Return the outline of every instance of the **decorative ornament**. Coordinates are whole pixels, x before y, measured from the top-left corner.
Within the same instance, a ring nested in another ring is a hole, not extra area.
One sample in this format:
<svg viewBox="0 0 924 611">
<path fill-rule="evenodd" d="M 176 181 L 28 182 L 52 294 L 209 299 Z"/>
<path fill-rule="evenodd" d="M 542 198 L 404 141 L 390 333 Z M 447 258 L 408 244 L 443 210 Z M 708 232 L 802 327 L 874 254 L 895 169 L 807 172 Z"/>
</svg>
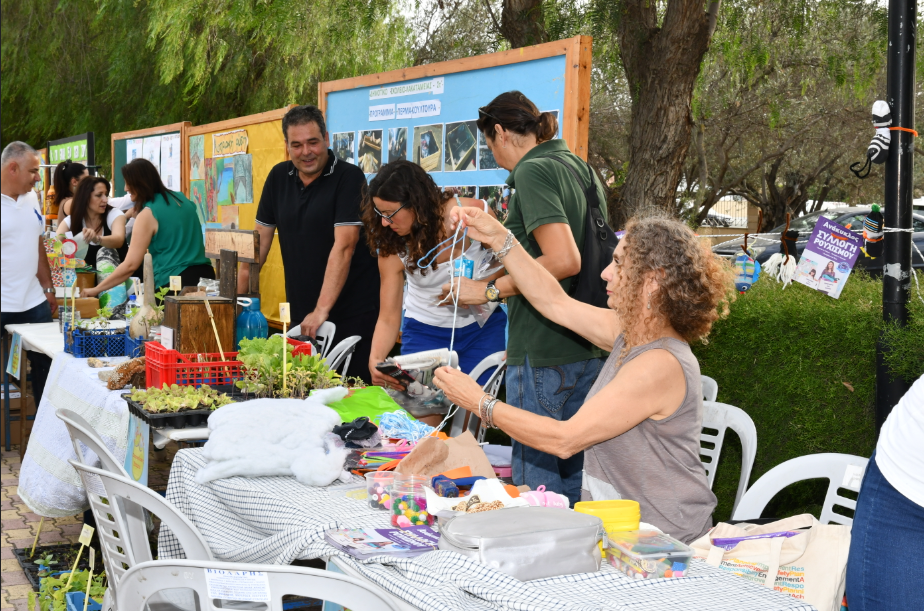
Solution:
<svg viewBox="0 0 924 611">
<path fill-rule="evenodd" d="M 871 212 L 867 216 L 865 220 L 863 233 L 864 245 L 861 250 L 866 257 L 874 259 L 881 256 L 883 250 L 884 224 L 884 218 L 879 206 L 873 203 Z"/>
</svg>

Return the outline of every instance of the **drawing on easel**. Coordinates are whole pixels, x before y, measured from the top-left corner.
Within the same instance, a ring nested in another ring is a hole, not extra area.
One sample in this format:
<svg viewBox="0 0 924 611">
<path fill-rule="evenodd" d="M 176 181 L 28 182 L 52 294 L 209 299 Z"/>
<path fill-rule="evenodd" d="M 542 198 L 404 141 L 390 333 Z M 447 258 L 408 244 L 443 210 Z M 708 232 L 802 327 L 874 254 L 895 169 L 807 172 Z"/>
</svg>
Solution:
<svg viewBox="0 0 924 611">
<path fill-rule="evenodd" d="M 205 178 L 204 169 L 204 135 L 190 136 L 189 141 L 190 169 L 190 180 L 201 180 Z"/>
<path fill-rule="evenodd" d="M 403 127 L 399 128 L 388 128 L 388 162 L 407 159 L 407 128 Z"/>
<path fill-rule="evenodd" d="M 236 204 L 253 203 L 252 155 L 249 154 L 233 156 L 233 185 L 234 201 Z"/>
<path fill-rule="evenodd" d="M 190 183 L 190 199 L 196 206 L 198 216 L 201 223 L 208 222 L 208 209 L 206 201 L 206 193 L 205 180 L 192 180 Z"/>
<path fill-rule="evenodd" d="M 358 154 L 359 165 L 363 172 L 368 174 L 377 173 L 382 163 L 382 130 L 369 130 L 360 132 L 360 140 Z"/>
<path fill-rule="evenodd" d="M 234 165 L 231 159 L 217 159 L 216 162 L 223 162 L 221 171 L 219 175 L 219 182 L 217 187 L 216 202 L 219 206 L 231 205 L 235 203 L 233 191 L 234 175 Z"/>
<path fill-rule="evenodd" d="M 413 151 L 414 149 L 413 161 L 419 165 L 428 172 L 442 171 L 442 145 L 443 125 L 437 124 L 438 125 L 419 126 L 414 128 Z"/>
<path fill-rule="evenodd" d="M 354 132 L 342 132 L 340 133 L 335 133 L 331 135 L 332 148 L 335 155 L 338 159 L 351 163 L 355 163 L 354 158 L 355 149 Z"/>
<path fill-rule="evenodd" d="M 476 167 L 475 156 L 477 144 L 476 136 L 477 128 L 475 120 L 466 122 L 450 123 L 446 125 L 445 167 L 445 171 L 474 171 Z"/>
<path fill-rule="evenodd" d="M 206 174 L 205 184 L 206 188 L 206 203 L 207 217 L 206 222 L 215 222 L 217 219 L 217 202 L 219 185 L 223 168 L 223 159 L 217 159 L 207 158 L 204 165 Z"/>
</svg>

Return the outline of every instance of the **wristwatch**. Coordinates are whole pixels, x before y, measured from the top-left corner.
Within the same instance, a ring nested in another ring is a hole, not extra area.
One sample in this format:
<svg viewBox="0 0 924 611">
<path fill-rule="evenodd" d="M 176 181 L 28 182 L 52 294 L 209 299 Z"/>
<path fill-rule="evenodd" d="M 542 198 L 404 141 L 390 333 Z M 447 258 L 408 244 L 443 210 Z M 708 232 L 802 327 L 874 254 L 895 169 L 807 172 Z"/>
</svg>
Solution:
<svg viewBox="0 0 924 611">
<path fill-rule="evenodd" d="M 496 288 L 494 280 L 490 280 L 487 284 L 485 292 L 486 299 L 490 302 L 500 302 L 501 300 L 500 293 L 499 289 Z"/>
<path fill-rule="evenodd" d="M 52 294 L 56 292 L 54 287 L 51 288 L 45 288 L 43 289 L 44 293 L 48 294 Z"/>
</svg>

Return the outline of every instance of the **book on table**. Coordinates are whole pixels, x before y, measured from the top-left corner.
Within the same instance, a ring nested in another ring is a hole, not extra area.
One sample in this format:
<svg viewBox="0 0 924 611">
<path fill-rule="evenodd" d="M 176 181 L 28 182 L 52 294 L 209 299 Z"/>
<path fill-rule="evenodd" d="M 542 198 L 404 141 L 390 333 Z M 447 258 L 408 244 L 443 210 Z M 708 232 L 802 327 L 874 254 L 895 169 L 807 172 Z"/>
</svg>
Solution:
<svg viewBox="0 0 924 611">
<path fill-rule="evenodd" d="M 439 534 L 427 526 L 417 526 L 404 529 L 392 528 L 372 529 L 374 528 L 333 529 L 326 531 L 325 538 L 330 545 L 360 559 L 383 554 L 407 557 L 412 557 L 438 549 Z"/>
</svg>

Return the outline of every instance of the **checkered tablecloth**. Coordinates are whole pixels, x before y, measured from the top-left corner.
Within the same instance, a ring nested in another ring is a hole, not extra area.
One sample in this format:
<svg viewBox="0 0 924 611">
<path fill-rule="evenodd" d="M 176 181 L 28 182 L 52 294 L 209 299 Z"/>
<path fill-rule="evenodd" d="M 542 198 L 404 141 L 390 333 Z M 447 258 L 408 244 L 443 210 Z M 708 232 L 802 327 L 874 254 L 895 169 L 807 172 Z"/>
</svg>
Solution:
<svg viewBox="0 0 924 611">
<path fill-rule="evenodd" d="M 197 470 L 205 464 L 200 449 L 180 450 L 172 465 L 167 496 L 202 532 L 216 557 L 224 561 L 287 564 L 295 560 L 337 555 L 372 583 L 415 607 L 426 611 L 543 610 L 567 611 L 696 609 L 707 610 L 770 610 L 811 611 L 812 606 L 694 560 L 686 578 L 666 580 L 632 580 L 604 563 L 600 571 L 525 582 L 521 582 L 452 551 L 435 551 L 410 560 L 381 556 L 361 562 L 324 543 L 324 531 L 336 527 L 389 527 L 386 512 L 372 510 L 366 502 L 331 495 L 328 488 L 303 486 L 290 477 L 228 478 L 200 486 L 193 481 Z M 161 527 L 159 549 L 159 558 L 184 558 L 182 550 L 169 528 Z"/>
</svg>

